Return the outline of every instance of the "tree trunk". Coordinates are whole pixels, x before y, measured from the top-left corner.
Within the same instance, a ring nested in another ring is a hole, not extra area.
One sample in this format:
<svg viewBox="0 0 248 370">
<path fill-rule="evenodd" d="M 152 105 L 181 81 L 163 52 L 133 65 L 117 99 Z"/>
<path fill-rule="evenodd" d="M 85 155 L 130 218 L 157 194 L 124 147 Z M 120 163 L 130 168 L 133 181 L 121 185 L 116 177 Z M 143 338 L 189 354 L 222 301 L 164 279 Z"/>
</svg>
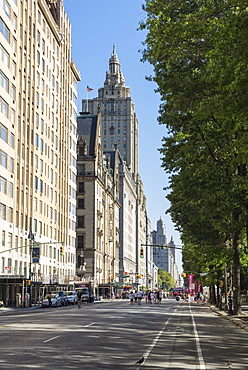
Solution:
<svg viewBox="0 0 248 370">
<path fill-rule="evenodd" d="M 216 286 L 212 285 L 210 287 L 210 303 L 215 305 L 216 304 L 216 300 L 215 287 Z"/>
<path fill-rule="evenodd" d="M 240 284 L 240 255 L 239 251 L 238 234 L 234 232 L 233 239 L 233 249 L 234 253 L 233 256 L 233 313 L 234 315 L 238 315 L 242 314 L 241 305 Z"/>
</svg>

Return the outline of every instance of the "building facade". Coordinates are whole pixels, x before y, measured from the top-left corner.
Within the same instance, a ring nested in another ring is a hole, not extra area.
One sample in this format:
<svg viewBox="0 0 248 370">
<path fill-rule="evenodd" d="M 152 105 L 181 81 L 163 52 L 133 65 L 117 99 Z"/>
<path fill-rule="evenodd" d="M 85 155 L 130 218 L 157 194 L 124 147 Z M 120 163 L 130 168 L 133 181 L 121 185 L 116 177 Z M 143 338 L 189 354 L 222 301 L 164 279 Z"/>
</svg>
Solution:
<svg viewBox="0 0 248 370">
<path fill-rule="evenodd" d="M 117 149 L 103 154 L 102 147 L 102 129 L 101 116 L 81 113 L 77 120 L 78 126 L 78 155 L 77 166 L 78 170 L 77 183 L 78 187 L 77 198 L 77 275 L 83 279 L 90 280 L 93 282 L 96 290 L 100 295 L 106 295 L 115 285 L 119 278 L 119 211 L 120 207 L 119 198 L 119 162 Z"/>
<path fill-rule="evenodd" d="M 120 214 L 120 281 L 125 284 L 132 284 L 135 288 L 139 285 L 145 286 L 147 270 L 146 261 L 146 255 L 140 258 L 140 248 L 146 241 L 146 198 L 144 194 L 143 184 L 138 172 L 138 120 L 135 111 L 134 104 L 130 95 L 130 87 L 125 86 L 125 80 L 121 69 L 121 65 L 114 46 L 109 62 L 109 69 L 106 73 L 106 77 L 104 82 L 104 86 L 98 89 L 98 97 L 91 99 L 82 101 L 83 110 L 87 108 L 91 114 L 95 114 L 100 110 L 102 117 L 102 144 L 104 152 L 112 150 L 116 145 L 121 156 L 119 173 L 120 175 L 120 201 L 121 205 Z"/>
<path fill-rule="evenodd" d="M 0 4 L 1 27 L 0 40 L 1 56 L 0 60 L 1 86 L 1 106 L 0 117 L 1 131 L 0 142 L 1 192 L 0 215 L 1 254 L 0 275 L 0 297 L 8 304 L 14 303 L 17 295 L 23 299 L 28 291 L 35 302 L 44 287 L 56 284 L 63 285 L 68 284 L 75 272 L 76 206 L 76 116 L 77 83 L 81 79 L 75 63 L 71 60 L 71 28 L 61 1 L 33 0 L 28 1 L 2 0 Z M 33 281 L 38 288 L 32 288 Z"/>
</svg>

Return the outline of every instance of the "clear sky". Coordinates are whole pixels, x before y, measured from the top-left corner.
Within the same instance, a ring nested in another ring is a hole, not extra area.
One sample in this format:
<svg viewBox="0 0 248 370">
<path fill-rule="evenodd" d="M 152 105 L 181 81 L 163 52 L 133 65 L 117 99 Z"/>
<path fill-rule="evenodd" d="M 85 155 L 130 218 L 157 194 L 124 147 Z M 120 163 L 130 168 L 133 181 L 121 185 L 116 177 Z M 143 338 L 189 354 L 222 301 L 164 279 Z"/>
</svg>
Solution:
<svg viewBox="0 0 248 370">
<path fill-rule="evenodd" d="M 88 99 L 98 96 L 98 88 L 103 86 L 114 43 L 121 64 L 126 86 L 130 86 L 131 93 L 139 123 L 139 170 L 144 186 L 145 194 L 147 198 L 147 208 L 152 230 L 156 228 L 156 222 L 160 217 L 165 221 L 168 242 L 173 237 L 176 245 L 181 244 L 179 233 L 175 230 L 169 215 L 164 214 L 169 206 L 164 188 L 168 185 L 167 175 L 161 167 L 160 154 L 157 149 L 161 147 L 161 140 L 166 134 L 166 126 L 158 124 L 157 120 L 160 101 L 160 96 L 155 91 L 157 85 L 153 82 L 149 82 L 144 78 L 153 74 L 152 68 L 149 64 L 140 62 L 142 55 L 139 51 L 143 48 L 142 43 L 145 39 L 145 31 L 138 31 L 139 22 L 145 19 L 146 14 L 142 9 L 143 0 L 92 0 L 88 1 L 82 0 L 64 0 L 63 4 L 70 21 L 72 29 L 72 56 L 81 74 L 81 81 L 78 85 L 78 110 L 82 111 L 81 100 L 86 98 L 86 85 L 94 89 L 88 95 Z M 177 251 L 177 263 L 180 267 L 181 252 Z"/>
</svg>

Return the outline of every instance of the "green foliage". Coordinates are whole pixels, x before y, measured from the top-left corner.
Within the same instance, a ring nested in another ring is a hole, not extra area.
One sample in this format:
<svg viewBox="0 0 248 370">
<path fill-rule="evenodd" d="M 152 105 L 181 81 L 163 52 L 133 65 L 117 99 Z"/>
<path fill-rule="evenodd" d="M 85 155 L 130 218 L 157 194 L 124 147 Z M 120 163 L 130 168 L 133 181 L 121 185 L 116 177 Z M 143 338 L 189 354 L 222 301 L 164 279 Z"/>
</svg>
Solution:
<svg viewBox="0 0 248 370">
<path fill-rule="evenodd" d="M 162 285 L 164 290 L 170 290 L 170 289 L 175 287 L 176 283 L 174 279 L 175 278 L 172 278 L 171 274 L 167 272 L 161 268 L 158 268 L 158 281 L 159 285 Z"/>
<path fill-rule="evenodd" d="M 139 28 L 147 30 L 142 59 L 153 65 L 154 75 L 147 78 L 156 82 L 161 96 L 161 102 L 158 121 L 167 126 L 168 136 L 163 138 L 160 151 L 162 158 L 162 166 L 170 175 L 168 188 L 171 205 L 169 212 L 186 246 L 184 254 L 188 259 L 187 247 L 191 249 L 191 269 L 197 271 L 210 270 L 210 274 L 206 275 L 206 282 L 213 283 L 218 271 L 232 262 L 234 275 L 236 313 L 239 309 L 238 304 L 240 284 L 239 278 L 240 266 L 240 245 L 248 234 L 248 188 L 247 169 L 248 147 L 248 106 L 247 101 L 248 71 L 247 67 L 248 51 L 247 45 L 248 33 L 248 2 L 244 0 L 203 0 L 199 1 L 169 0 L 146 0 L 144 7 L 147 17 Z M 226 240 L 230 240 L 233 249 L 227 249 Z M 244 265 L 247 261 L 241 254 L 241 261 Z"/>
</svg>

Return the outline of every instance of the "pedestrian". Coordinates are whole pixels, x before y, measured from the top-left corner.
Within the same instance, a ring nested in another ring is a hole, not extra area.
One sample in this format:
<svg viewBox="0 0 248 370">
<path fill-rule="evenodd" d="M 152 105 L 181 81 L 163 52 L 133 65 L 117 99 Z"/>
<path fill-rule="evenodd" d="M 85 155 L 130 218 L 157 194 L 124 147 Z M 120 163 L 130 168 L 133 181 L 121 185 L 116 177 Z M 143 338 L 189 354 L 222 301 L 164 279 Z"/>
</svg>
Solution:
<svg viewBox="0 0 248 370">
<path fill-rule="evenodd" d="M 134 294 L 134 299 L 135 303 L 137 303 L 138 297 L 138 293 L 136 290 Z"/>
<path fill-rule="evenodd" d="M 140 289 L 137 294 L 138 300 L 138 304 L 141 305 L 141 301 L 143 296 L 143 293 Z"/>
<path fill-rule="evenodd" d="M 159 304 L 159 299 L 160 295 L 158 290 L 156 293 L 156 303 Z"/>
<path fill-rule="evenodd" d="M 77 294 L 77 299 L 78 309 L 81 308 L 82 298 L 82 292 L 79 291 Z"/>
<path fill-rule="evenodd" d="M 49 292 L 47 296 L 48 300 L 48 307 L 52 307 L 52 299 L 51 292 Z"/>
<path fill-rule="evenodd" d="M 145 293 L 145 299 L 147 305 L 148 303 L 148 292 Z"/>
<path fill-rule="evenodd" d="M 159 291 L 159 303 L 161 304 L 163 296 L 163 295 L 162 291 Z"/>
<path fill-rule="evenodd" d="M 151 298 L 152 304 L 155 304 L 156 300 L 156 293 L 154 292 L 151 293 Z"/>
<path fill-rule="evenodd" d="M 134 295 L 133 291 L 131 291 L 129 296 L 130 300 L 130 304 L 133 304 L 134 300 Z"/>
<path fill-rule="evenodd" d="M 148 293 L 148 304 L 152 304 L 152 294 L 150 290 Z"/>
</svg>

